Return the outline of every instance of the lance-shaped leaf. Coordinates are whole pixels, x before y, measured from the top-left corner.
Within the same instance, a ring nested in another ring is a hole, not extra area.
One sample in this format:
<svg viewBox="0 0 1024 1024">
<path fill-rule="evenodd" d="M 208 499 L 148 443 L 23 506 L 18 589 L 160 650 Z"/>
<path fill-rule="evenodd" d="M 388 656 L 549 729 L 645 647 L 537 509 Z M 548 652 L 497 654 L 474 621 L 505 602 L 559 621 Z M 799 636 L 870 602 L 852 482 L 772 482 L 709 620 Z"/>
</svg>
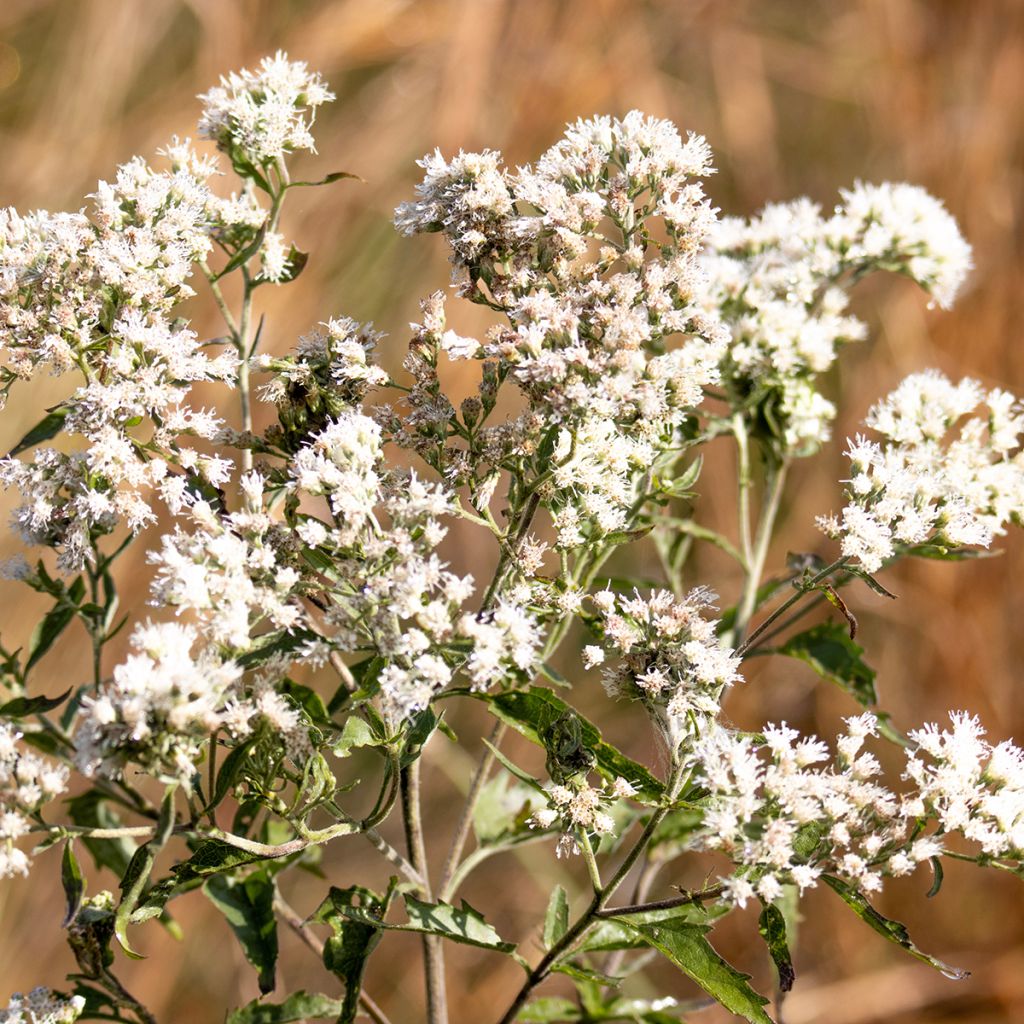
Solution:
<svg viewBox="0 0 1024 1024">
<path fill-rule="evenodd" d="M 213 876 L 203 885 L 206 895 L 225 917 L 238 940 L 247 959 L 258 972 L 258 982 L 261 993 L 265 994 L 273 990 L 278 952 L 277 924 L 273 908 L 275 885 L 271 875 L 265 868 L 250 873 L 243 879 L 228 878 L 222 875 Z"/>
<path fill-rule="evenodd" d="M 766 945 L 778 972 L 779 988 L 782 993 L 789 992 L 792 988 L 795 978 L 791 955 L 788 947 L 786 922 L 782 911 L 773 904 L 766 904 L 763 908 L 758 924 L 759 932 Z"/>
<path fill-rule="evenodd" d="M 690 923 L 684 920 L 670 919 L 651 923 L 635 922 L 623 917 L 622 923 L 635 931 L 724 1007 L 753 1024 L 774 1024 L 763 1008 L 768 1001 L 747 984 L 749 976 L 742 974 L 721 958 L 705 937 L 710 927 Z"/>
<path fill-rule="evenodd" d="M 29 643 L 24 672 L 28 673 L 49 650 L 77 613 L 79 605 L 85 595 L 85 583 L 80 575 L 58 599 L 56 604 L 40 621 L 34 629 Z"/>
<path fill-rule="evenodd" d="M 53 438 L 62 430 L 67 416 L 70 410 L 62 405 L 50 410 L 46 416 L 30 430 L 23 437 L 8 454 L 10 458 L 36 445 Z"/>
<path fill-rule="evenodd" d="M 85 889 L 85 881 L 73 849 L 73 841 L 70 837 L 65 844 L 62 861 L 61 873 L 62 885 L 65 895 L 65 914 L 62 924 L 65 928 L 74 921 L 82 905 Z"/>
<path fill-rule="evenodd" d="M 874 683 L 876 672 L 862 660 L 864 649 L 849 637 L 846 629 L 837 622 L 829 621 L 815 626 L 790 638 L 777 649 L 779 653 L 802 660 L 809 665 L 822 677 L 834 683 L 852 696 L 863 706 L 873 705 L 878 701 Z"/>
<path fill-rule="evenodd" d="M 140 900 L 158 854 L 172 833 L 175 818 L 174 805 L 174 795 L 176 787 L 172 785 L 166 790 L 153 839 L 136 850 L 129 863 L 121 882 L 121 898 L 114 916 L 114 934 L 125 953 L 132 959 L 145 958 L 131 948 L 127 938 L 127 927 Z"/>
<path fill-rule="evenodd" d="M 269 1004 L 255 1000 L 228 1015 L 226 1024 L 291 1024 L 295 1022 L 312 1019 L 337 1018 L 342 1010 L 342 1001 L 323 995 L 297 991 L 281 1004 Z"/>
<path fill-rule="evenodd" d="M 386 912 L 394 891 L 394 881 L 383 898 L 363 887 L 355 886 L 345 889 L 333 887 L 314 916 L 315 920 L 330 924 L 334 934 L 326 941 L 323 951 L 323 964 L 341 980 L 345 987 L 345 998 L 338 1012 L 338 1024 L 350 1024 L 356 1017 L 362 980 L 367 960 L 382 936 L 382 917 Z"/>
<path fill-rule="evenodd" d="M 21 718 L 44 713 L 57 707 L 65 701 L 72 690 L 68 689 L 57 697 L 49 698 L 44 696 L 28 697 L 16 697 L 0 706 L 0 718 Z"/>
<path fill-rule="evenodd" d="M 545 917 L 543 932 L 543 941 L 545 948 L 549 950 L 559 942 L 568 930 L 569 916 L 569 909 L 567 895 L 562 885 L 556 885 L 550 897 Z"/>
<path fill-rule="evenodd" d="M 858 916 L 874 930 L 884 937 L 902 948 L 912 956 L 938 970 L 945 976 L 953 980 L 963 980 L 969 976 L 969 971 L 951 966 L 920 950 L 913 942 L 906 927 L 900 922 L 886 918 L 873 908 L 861 892 L 840 879 L 829 875 L 822 875 L 822 879 L 851 907 Z"/>
<path fill-rule="evenodd" d="M 510 691 L 506 693 L 481 693 L 473 695 L 488 703 L 494 715 L 538 746 L 545 747 L 544 739 L 558 720 L 571 713 L 579 724 L 582 742 L 594 755 L 597 769 L 608 778 L 623 777 L 637 790 L 637 798 L 647 803 L 659 803 L 664 791 L 662 783 L 645 767 L 629 758 L 610 744 L 602 740 L 600 731 L 588 720 L 575 714 L 571 707 L 551 690 L 535 686 L 524 690 Z"/>
</svg>

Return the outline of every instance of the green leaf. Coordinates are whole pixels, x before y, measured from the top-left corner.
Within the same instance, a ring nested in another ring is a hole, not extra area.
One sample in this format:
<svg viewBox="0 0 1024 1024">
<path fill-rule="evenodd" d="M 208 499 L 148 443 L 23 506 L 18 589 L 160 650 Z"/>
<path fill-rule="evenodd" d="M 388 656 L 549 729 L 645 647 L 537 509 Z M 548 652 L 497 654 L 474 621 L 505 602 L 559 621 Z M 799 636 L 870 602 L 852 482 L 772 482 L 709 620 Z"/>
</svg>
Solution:
<svg viewBox="0 0 1024 1024">
<path fill-rule="evenodd" d="M 314 724 L 321 725 L 330 724 L 330 717 L 323 699 L 320 694 L 309 687 L 295 682 L 290 679 L 285 679 L 281 687 L 282 692 L 290 696 L 306 713 Z"/>
<path fill-rule="evenodd" d="M 363 747 L 379 745 L 380 741 L 369 724 L 357 714 L 352 714 L 346 719 L 340 735 L 331 744 L 331 751 L 339 758 L 348 757 L 354 749 Z"/>
<path fill-rule="evenodd" d="M 9 453 L 8 457 L 12 457 L 44 441 L 50 440 L 62 430 L 67 416 L 70 410 L 66 407 L 61 406 L 50 410 L 46 416 L 27 433 Z"/>
<path fill-rule="evenodd" d="M 218 771 L 213 793 L 207 806 L 204 810 L 208 811 L 218 806 L 234 786 L 243 767 L 257 741 L 258 737 L 254 735 L 249 737 L 242 743 L 232 749 L 222 763 Z"/>
<path fill-rule="evenodd" d="M 249 650 L 235 659 L 239 666 L 247 670 L 254 668 L 278 655 L 284 654 L 289 655 L 309 642 L 318 638 L 318 634 L 306 629 L 296 629 L 290 632 L 283 630 L 267 632 L 253 639 Z"/>
<path fill-rule="evenodd" d="M 331 172 L 322 179 L 315 181 L 300 181 L 290 182 L 287 187 L 291 188 L 296 187 L 316 187 L 329 184 L 346 179 L 351 179 L 363 182 L 365 181 L 360 176 L 352 173 L 351 172 Z"/>
<path fill-rule="evenodd" d="M 817 625 L 789 639 L 777 649 L 778 653 L 799 659 L 812 667 L 821 677 L 834 683 L 852 696 L 864 707 L 878 702 L 874 682 L 877 673 L 862 660 L 864 649 L 849 637 L 845 628 L 837 622 L 829 621 Z"/>
<path fill-rule="evenodd" d="M 54 606 L 34 628 L 28 647 L 28 655 L 24 670 L 26 675 L 32 668 L 48 651 L 77 613 L 77 605 L 84 593 L 84 581 L 78 577 Z"/>
<path fill-rule="evenodd" d="M 741 973 L 720 957 L 705 937 L 710 927 L 672 918 L 655 923 L 634 923 L 628 918 L 622 918 L 622 923 L 635 931 L 724 1007 L 753 1024 L 774 1024 L 763 1008 L 767 1001 L 747 984 L 748 976 Z"/>
<path fill-rule="evenodd" d="M 953 967 L 923 952 L 913 943 L 905 926 L 900 922 L 886 918 L 874 909 L 862 893 L 837 877 L 825 874 L 822 878 L 854 911 L 870 927 L 884 937 L 902 948 L 912 956 L 940 971 L 943 975 L 952 980 L 962 980 L 969 976 L 970 972 L 959 968 Z"/>
<path fill-rule="evenodd" d="M 157 855 L 166 843 L 172 832 L 175 818 L 174 803 L 175 785 L 170 785 L 165 792 L 155 833 L 153 839 L 136 850 L 129 863 L 120 885 L 121 897 L 114 918 L 114 934 L 126 955 L 133 959 L 145 958 L 133 949 L 127 940 L 127 927 L 139 903 L 155 862 Z"/>
<path fill-rule="evenodd" d="M 374 696 L 379 690 L 379 676 L 386 663 L 382 658 L 374 656 L 349 667 L 350 672 L 356 684 L 356 690 L 351 690 L 344 682 L 340 685 L 328 704 L 328 713 L 333 715 L 350 703 L 354 706 L 359 706 Z"/>
<path fill-rule="evenodd" d="M 62 923 L 63 928 L 68 927 L 74 920 L 82 904 L 85 888 L 85 882 L 79 865 L 73 849 L 73 839 L 69 838 L 65 843 L 62 859 L 61 874 L 62 885 L 65 895 L 65 914 Z"/>
<path fill-rule="evenodd" d="M 298 991 L 279 1004 L 269 1004 L 254 1000 L 245 1006 L 229 1014 L 225 1024 L 288 1024 L 308 1019 L 337 1018 L 342 1011 L 343 1002 L 324 995 Z"/>
<path fill-rule="evenodd" d="M 782 993 L 788 993 L 792 988 L 795 978 L 791 955 L 788 947 L 786 922 L 782 911 L 774 904 L 765 904 L 758 921 L 759 934 L 765 942 L 778 973 L 779 988 Z"/>
<path fill-rule="evenodd" d="M 461 908 L 456 908 L 444 902 L 432 903 L 424 902 L 407 893 L 404 897 L 409 923 L 400 927 L 404 930 L 437 935 L 459 943 L 497 950 L 501 952 L 513 952 L 515 944 L 502 941 L 495 929 L 485 921 L 482 915 L 463 900 Z"/>
<path fill-rule="evenodd" d="M 382 919 L 390 903 L 394 890 L 394 879 L 383 899 L 364 887 L 355 886 L 345 889 L 331 887 L 327 897 L 314 916 L 316 920 L 330 924 L 334 933 L 323 946 L 323 964 L 342 981 L 345 987 L 345 998 L 338 1016 L 338 1024 L 350 1024 L 355 1020 L 365 965 L 382 934 Z"/>
<path fill-rule="evenodd" d="M 582 1014 L 576 1005 L 567 999 L 559 997 L 542 997 L 527 1004 L 520 1012 L 516 1019 L 521 1024 L 565 1024 L 582 1020 Z"/>
<path fill-rule="evenodd" d="M 31 697 L 17 697 L 0 706 L 0 718 L 21 718 L 47 712 L 57 707 L 65 701 L 71 692 L 70 687 L 59 696 L 54 698 L 48 698 L 43 696 Z"/>
<path fill-rule="evenodd" d="M 556 885 L 551 895 L 546 912 L 543 930 L 543 941 L 545 949 L 549 950 L 559 942 L 568 930 L 569 905 L 566 893 L 562 885 Z"/>
<path fill-rule="evenodd" d="M 247 262 L 259 252 L 266 234 L 267 227 L 264 223 L 249 244 L 244 246 L 235 253 L 221 270 L 213 276 L 212 281 L 216 282 Z"/>
<path fill-rule="evenodd" d="M 475 693 L 474 696 L 488 703 L 494 715 L 538 746 L 545 747 L 544 738 L 555 723 L 569 713 L 576 714 L 569 705 L 548 688 L 535 686 L 524 690 L 517 690 L 504 693 Z M 664 786 L 648 769 L 624 755 L 613 746 L 603 741 L 597 727 L 581 716 L 577 716 L 581 730 L 582 743 L 593 752 L 598 770 L 607 778 L 624 777 L 637 791 L 637 800 L 653 804 L 659 803 L 664 793 Z"/>
<path fill-rule="evenodd" d="M 229 878 L 221 875 L 210 878 L 204 885 L 205 894 L 225 917 L 242 947 L 245 957 L 258 972 L 258 983 L 261 993 L 265 994 L 273 990 L 278 952 L 277 924 L 273 908 L 275 885 L 270 873 L 263 869 L 249 873 L 244 879 Z"/>
</svg>

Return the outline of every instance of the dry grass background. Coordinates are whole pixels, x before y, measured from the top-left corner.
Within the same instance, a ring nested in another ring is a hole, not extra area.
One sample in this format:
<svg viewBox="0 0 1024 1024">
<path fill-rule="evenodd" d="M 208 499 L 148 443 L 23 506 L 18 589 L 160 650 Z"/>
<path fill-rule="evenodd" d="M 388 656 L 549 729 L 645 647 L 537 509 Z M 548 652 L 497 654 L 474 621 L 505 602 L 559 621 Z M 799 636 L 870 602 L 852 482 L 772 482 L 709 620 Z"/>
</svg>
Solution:
<svg viewBox="0 0 1024 1024">
<path fill-rule="evenodd" d="M 766 201 L 806 193 L 826 204 L 853 178 L 917 181 L 945 199 L 977 250 L 973 285 L 953 313 L 931 312 L 913 286 L 893 280 L 871 282 L 857 300 L 874 340 L 843 360 L 841 439 L 876 397 L 908 371 L 930 365 L 1024 391 L 1022 257 L 1024 202 L 1024 4 L 1010 0 L 800 0 L 643 2 L 630 0 L 6 0 L 0 6 L 0 201 L 22 208 L 78 208 L 96 180 L 136 152 L 150 154 L 173 133 L 189 134 L 199 109 L 194 97 L 219 75 L 280 47 L 323 71 L 339 95 L 319 122 L 320 170 L 349 169 L 367 180 L 294 195 L 286 228 L 315 257 L 298 283 L 266 297 L 268 346 L 283 351 L 310 325 L 337 312 L 375 322 L 393 336 L 384 358 L 397 362 L 419 296 L 447 282 L 447 265 L 436 239 L 398 240 L 389 213 L 418 178 L 412 161 L 430 148 L 501 148 L 511 162 L 531 159 L 576 116 L 639 107 L 708 135 L 720 169 L 709 188 L 721 208 L 746 214 Z M 799 981 L 786 1009 L 788 1024 L 955 1021 L 1008 1024 L 1024 1020 L 1024 892 L 1017 881 L 953 864 L 940 896 L 924 902 L 921 877 L 887 891 L 881 909 L 907 922 L 923 946 L 975 973 L 957 985 L 900 956 L 824 894 L 809 900 L 796 959 Z M 914 564 L 890 573 L 886 581 L 901 599 L 891 606 L 863 591 L 852 597 L 886 705 L 904 727 L 960 706 L 977 710 L 996 736 L 1024 736 L 1020 667 L 1024 651 L 1024 547 L 1010 537 L 1004 557 L 959 566 Z M 153 924 L 135 939 L 150 959 L 125 966 L 123 977 L 165 1022 L 220 1022 L 225 1006 L 252 997 L 255 985 L 224 924 L 195 896 L 179 909 L 190 938 L 180 947 Z M 0 994 L 41 981 L 57 984 L 71 965 L 57 932 L 57 864 L 44 854 L 31 882 L 0 885 Z M 736 720 L 753 724 L 769 715 L 829 734 L 849 703 L 790 665 L 756 672 L 730 708 Z M 514 858 L 500 859 L 466 890 L 475 904 L 503 906 L 495 919 L 504 935 L 525 936 L 541 914 L 544 888 L 565 865 L 544 857 L 538 882 Z M 837 504 L 841 445 L 836 443 L 798 473 L 775 557 L 816 546 L 812 516 Z M 461 947 L 449 958 L 457 1024 L 488 1022 L 517 983 L 516 970 Z M 416 944 L 390 938 L 370 968 L 367 986 L 398 1024 L 421 1020 Z M 721 949 L 768 987 L 770 977 L 748 919 L 722 928 Z M 324 870 L 340 885 L 385 873 L 353 839 L 330 848 Z M 427 766 L 437 797 L 427 818 L 445 849 L 463 765 L 446 780 L 436 756 Z M 282 980 L 289 986 L 330 987 L 309 952 L 283 934 Z M 38 416 L 46 385 L 15 400 L 0 421 L 0 448 L 7 448 Z M 595 698 L 595 716 L 637 757 L 648 742 L 638 719 Z M 71 641 L 44 661 L 46 692 L 80 679 L 80 649 Z M 27 635 L 35 607 L 7 588 L 1 625 L 6 642 Z M 725 516 L 731 497 L 728 468 L 706 475 L 708 521 Z M 484 576 L 474 539 L 457 537 L 452 559 Z M 142 605 L 146 564 L 137 556 L 125 582 L 130 600 Z M 199 329 L 216 330 L 211 310 L 199 302 L 193 311 Z M 294 901 L 308 912 L 316 895 L 299 885 Z M 687 994 L 678 978 L 665 974 L 663 990 Z M 688 885 L 700 879 L 683 874 L 665 879 Z"/>
</svg>

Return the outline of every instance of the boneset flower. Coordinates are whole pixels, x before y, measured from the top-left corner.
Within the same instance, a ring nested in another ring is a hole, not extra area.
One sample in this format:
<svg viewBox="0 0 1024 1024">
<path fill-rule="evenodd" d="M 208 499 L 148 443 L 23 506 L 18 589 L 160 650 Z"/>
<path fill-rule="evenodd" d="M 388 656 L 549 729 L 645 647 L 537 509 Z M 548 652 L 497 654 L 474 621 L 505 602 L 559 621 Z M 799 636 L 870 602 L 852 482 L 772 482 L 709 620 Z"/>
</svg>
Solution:
<svg viewBox="0 0 1024 1024">
<path fill-rule="evenodd" d="M 595 895 L 584 903 L 554 887 L 542 929 L 547 950 L 502 1019 L 653 1019 L 674 1000 L 626 998 L 597 971 L 631 974 L 660 949 L 702 987 L 751 1021 L 765 1021 L 764 1000 L 720 961 L 699 924 L 756 901 L 783 992 L 789 986 L 783 901 L 823 882 L 890 938 L 945 971 L 865 902 L 894 878 L 952 857 L 1024 870 L 1024 753 L 1011 742 L 989 743 L 979 721 L 963 711 L 902 737 L 884 713 L 863 709 L 830 744 L 781 722 L 743 733 L 730 725 L 728 695 L 749 656 L 799 657 L 867 708 L 878 698 L 840 588 L 904 554 L 952 556 L 989 543 L 1024 514 L 1024 408 L 1010 392 L 916 373 L 870 411 L 866 436 L 851 439 L 845 509 L 822 523 L 843 553 L 829 566 L 810 553 L 773 566 L 773 531 L 790 465 L 827 439 L 836 408 L 822 381 L 845 345 L 867 335 L 849 309 L 851 288 L 871 271 L 901 272 L 948 306 L 970 269 L 970 250 L 943 205 L 912 185 L 854 185 L 830 214 L 808 200 L 770 205 L 750 219 L 720 218 L 703 187 L 713 169 L 708 142 L 640 112 L 578 120 L 538 160 L 510 169 L 496 151 L 425 156 L 415 198 L 395 211 L 402 234 L 440 233 L 451 256 L 455 298 L 475 302 L 490 319 L 467 334 L 440 290 L 427 296 L 394 376 L 374 361 L 383 333 L 340 314 L 320 321 L 288 352 L 267 352 L 259 300 L 270 283 L 288 285 L 312 258 L 290 243 L 281 212 L 290 191 L 348 176 L 292 177 L 289 158 L 314 149 L 313 116 L 332 97 L 318 74 L 278 53 L 207 92 L 200 127 L 239 179 L 221 195 L 211 187 L 218 159 L 175 137 L 159 167 L 131 158 L 79 214 L 0 213 L 0 392 L 47 371 L 66 385 L 59 399 L 0 463 L 0 484 L 18 490 L 13 526 L 42 556 L 0 564 L 0 576 L 27 585 L 50 604 L 28 642 L 0 648 L 0 879 L 27 874 L 30 841 L 60 850 L 76 994 L 15 996 L 0 1020 L 55 1024 L 93 1013 L 153 1019 L 116 976 L 129 931 L 199 886 L 228 920 L 266 995 L 276 987 L 277 929 L 294 867 L 316 880 L 319 848 L 361 832 L 401 878 L 379 894 L 351 880 L 332 887 L 308 920 L 332 928 L 324 961 L 346 957 L 344 1002 L 304 992 L 252 1003 L 231 1017 L 355 1014 L 365 958 L 395 928 L 423 933 L 430 1024 L 445 1004 L 439 946 L 453 938 L 503 955 L 513 949 L 458 892 L 479 863 L 533 846 L 580 856 Z M 421 793 L 438 766 L 469 794 L 440 875 L 431 878 L 439 817 L 421 814 Z M 701 467 L 731 438 L 737 446 L 737 522 L 700 518 Z M 655 899 L 659 868 L 706 850 L 728 865 L 714 885 Z M 63 695 L 40 663 L 68 629 L 84 629 L 92 646 L 92 673 L 74 673 Z M 121 553 L 144 543 L 152 620 L 118 604 Z M 496 720 L 472 780 L 450 748 L 475 719 L 446 714 L 462 700 Z M 736 564 L 719 619 L 711 589 L 692 580 L 718 562 L 688 556 L 708 543 Z M 225 323 L 215 338 L 201 338 L 182 316 L 182 301 L 207 288 Z M 121 868 L 119 895 L 89 892 L 77 858 L 87 852 L 101 869 Z M 527 1001 L 550 972 L 575 981 L 579 999 Z M 599 666 L 607 696 L 633 704 L 591 722 L 593 675 Z M 801 622 L 812 597 L 826 596 L 846 621 Z M 898 740 L 906 764 L 887 778 L 881 741 Z M 130 652 L 112 665 L 108 644 L 129 624 Z M 480 582 L 446 561 L 461 545 Z M 580 663 L 558 647 L 585 631 Z M 453 392 L 446 359 L 472 384 Z M 543 775 L 517 763 L 529 743 Z M 636 867 L 635 908 L 620 886 Z"/>
</svg>

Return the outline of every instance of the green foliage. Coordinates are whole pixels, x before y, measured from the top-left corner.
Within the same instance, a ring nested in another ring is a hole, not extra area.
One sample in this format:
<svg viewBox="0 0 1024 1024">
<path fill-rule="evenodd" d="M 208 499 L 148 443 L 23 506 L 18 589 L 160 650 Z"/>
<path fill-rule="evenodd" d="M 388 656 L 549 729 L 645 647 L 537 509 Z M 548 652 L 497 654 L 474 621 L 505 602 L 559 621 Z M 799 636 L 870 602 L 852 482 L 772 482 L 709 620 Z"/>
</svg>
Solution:
<svg viewBox="0 0 1024 1024">
<path fill-rule="evenodd" d="M 838 622 L 830 621 L 815 626 L 790 638 L 777 649 L 778 653 L 799 659 L 809 665 L 823 678 L 834 683 L 852 696 L 863 706 L 874 705 L 878 700 L 874 682 L 877 673 L 862 660 L 864 649 L 850 638 L 846 630 Z"/>
<path fill-rule="evenodd" d="M 277 1004 L 269 1004 L 255 1000 L 228 1015 L 226 1024 L 292 1024 L 311 1019 L 319 1020 L 328 1018 L 345 1019 L 339 1016 L 343 1011 L 343 1002 L 325 995 L 308 993 L 300 990 L 287 998 L 284 1002 Z"/>
<path fill-rule="evenodd" d="M 478 698 L 487 702 L 493 714 L 536 745 L 545 747 L 544 739 L 559 720 L 574 719 L 578 730 L 577 744 L 592 754 L 596 769 L 607 778 L 624 777 L 637 791 L 637 798 L 646 803 L 659 803 L 665 788 L 646 768 L 631 759 L 603 740 L 597 727 L 574 711 L 568 704 L 552 691 L 543 687 L 533 686 L 523 690 L 476 694 Z"/>
<path fill-rule="evenodd" d="M 826 874 L 821 877 L 853 910 L 866 924 L 889 941 L 899 946 L 912 956 L 934 968 L 952 980 L 961 980 L 969 976 L 969 972 L 960 968 L 953 967 L 922 951 L 913 942 L 905 925 L 900 922 L 886 918 L 874 909 L 862 893 L 839 878 Z"/>
<path fill-rule="evenodd" d="M 258 972 L 258 982 L 261 993 L 265 994 L 273 990 L 275 983 L 275 971 L 278 954 L 277 924 L 274 911 L 275 883 L 270 872 L 264 868 L 249 873 L 242 879 L 216 875 L 207 880 L 203 887 L 206 895 L 225 917 L 239 942 L 248 961 Z"/>
<path fill-rule="evenodd" d="M 753 1024 L 772 1024 L 772 1020 L 763 1009 L 767 1001 L 747 984 L 748 976 L 741 973 L 722 959 L 705 937 L 710 927 L 672 918 L 652 923 L 642 922 L 633 923 L 630 918 L 622 918 L 622 923 L 636 932 L 724 1007 Z"/>
</svg>

